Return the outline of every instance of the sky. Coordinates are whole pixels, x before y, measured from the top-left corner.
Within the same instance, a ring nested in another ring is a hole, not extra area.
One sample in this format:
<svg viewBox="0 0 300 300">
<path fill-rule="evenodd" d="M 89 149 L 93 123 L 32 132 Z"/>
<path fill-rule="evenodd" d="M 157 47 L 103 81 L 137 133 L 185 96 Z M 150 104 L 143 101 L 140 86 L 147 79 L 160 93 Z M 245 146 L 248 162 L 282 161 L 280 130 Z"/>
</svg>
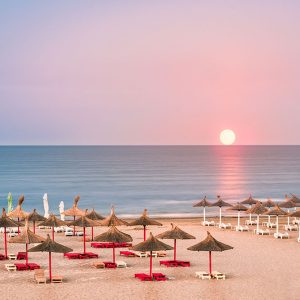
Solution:
<svg viewBox="0 0 300 300">
<path fill-rule="evenodd" d="M 37 1 L 0 1 L 0 144 L 39 144 L 43 145 L 78 144 L 116 145 L 181 144 L 219 144 L 219 134 L 223 129 L 230 128 L 236 133 L 236 144 L 300 144 L 300 2 L 296 0 L 282 0 L 220 1 L 214 0 L 126 1 L 53 0 Z"/>
</svg>

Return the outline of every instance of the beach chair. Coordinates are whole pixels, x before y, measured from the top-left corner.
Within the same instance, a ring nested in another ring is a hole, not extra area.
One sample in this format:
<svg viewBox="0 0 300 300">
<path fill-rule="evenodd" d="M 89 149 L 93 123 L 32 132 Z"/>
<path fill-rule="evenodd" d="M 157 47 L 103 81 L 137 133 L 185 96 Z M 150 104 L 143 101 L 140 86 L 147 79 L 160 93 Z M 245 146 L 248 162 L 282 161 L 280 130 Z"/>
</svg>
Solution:
<svg viewBox="0 0 300 300">
<path fill-rule="evenodd" d="M 102 262 L 105 264 L 105 268 L 114 268 L 114 270 L 117 266 L 117 264 L 112 262 Z"/>
<path fill-rule="evenodd" d="M 39 265 L 35 263 L 27 263 L 27 267 L 31 270 L 33 270 L 40 269 L 40 265 Z"/>
<path fill-rule="evenodd" d="M 105 268 L 105 264 L 103 262 L 99 261 L 95 262 L 94 263 L 93 261 L 92 266 L 98 269 L 103 268 Z"/>
<path fill-rule="evenodd" d="M 289 237 L 289 236 L 288 232 L 280 233 L 281 232 L 277 233 L 274 233 L 274 237 L 278 239 L 280 238 L 281 239 L 288 239 Z"/>
<path fill-rule="evenodd" d="M 131 251 L 135 253 L 134 254 L 138 257 L 142 258 L 147 257 L 147 253 L 145 252 L 135 251 Z"/>
<path fill-rule="evenodd" d="M 80 231 L 78 231 L 74 233 L 76 234 L 74 235 L 79 236 L 84 236 L 84 232 Z"/>
<path fill-rule="evenodd" d="M 57 233 L 61 233 L 64 232 L 64 228 L 62 227 L 54 227 L 54 231 Z"/>
<path fill-rule="evenodd" d="M 73 230 L 68 230 L 66 231 L 65 232 L 65 236 L 73 236 Z"/>
<path fill-rule="evenodd" d="M 219 228 L 224 229 L 231 229 L 232 227 L 231 223 L 221 223 L 220 225 L 219 223 Z"/>
<path fill-rule="evenodd" d="M 13 254 L 9 254 L 8 257 L 9 260 L 17 260 L 17 255 Z"/>
<path fill-rule="evenodd" d="M 54 275 L 56 276 L 52 276 L 52 278 L 51 282 L 54 283 L 62 283 L 63 281 L 63 277 L 58 275 Z"/>
<path fill-rule="evenodd" d="M 123 261 L 116 261 L 117 268 L 127 268 L 127 263 Z"/>
<path fill-rule="evenodd" d="M 87 252 L 84 254 L 88 256 L 88 258 L 97 258 L 100 256 L 98 254 L 90 252 Z"/>
<path fill-rule="evenodd" d="M 16 237 L 18 234 L 14 232 L 11 232 L 7 235 L 11 238 L 12 237 Z"/>
<path fill-rule="evenodd" d="M 215 222 L 213 221 L 203 221 L 202 224 L 204 226 L 215 226 Z"/>
<path fill-rule="evenodd" d="M 5 255 L 1 254 L 0 255 L 0 260 L 5 260 L 6 259 Z"/>
<path fill-rule="evenodd" d="M 152 281 L 153 279 L 150 275 L 143 273 L 137 273 L 136 275 L 135 273 L 135 278 L 137 278 L 141 280 L 142 281 Z"/>
<path fill-rule="evenodd" d="M 166 281 L 167 279 L 166 275 L 165 275 L 161 273 L 154 273 L 153 274 L 152 273 L 154 280 L 159 281 Z"/>
<path fill-rule="evenodd" d="M 285 226 L 285 230 L 290 231 L 297 231 L 298 230 L 298 226 L 296 225 L 285 225 L 284 228 Z"/>
<path fill-rule="evenodd" d="M 17 271 L 23 271 L 28 270 L 28 266 L 25 264 L 23 264 L 15 263 L 15 265 L 17 269 Z"/>
<path fill-rule="evenodd" d="M 136 256 L 134 252 L 130 251 L 120 251 L 120 256 L 133 257 L 135 257 Z"/>
<path fill-rule="evenodd" d="M 277 224 L 276 223 L 268 222 L 266 224 L 267 229 L 268 228 L 276 228 Z"/>
<path fill-rule="evenodd" d="M 35 269 L 34 276 L 34 278 L 37 284 L 43 283 L 46 284 L 46 279 L 44 271 L 44 269 Z"/>
<path fill-rule="evenodd" d="M 195 276 L 203 280 L 204 279 L 209 279 L 210 281 L 211 277 L 210 274 L 206 272 L 199 271 L 194 273 L 197 275 Z"/>
<path fill-rule="evenodd" d="M 157 257 L 166 257 L 167 254 L 166 251 L 157 251 L 156 254 L 157 252 Z"/>
<path fill-rule="evenodd" d="M 292 222 L 292 224 L 296 225 L 300 225 L 300 219 L 294 219 Z"/>
<path fill-rule="evenodd" d="M 7 271 L 17 271 L 17 266 L 16 268 L 15 264 L 5 264 L 5 267 Z"/>
<path fill-rule="evenodd" d="M 212 273 L 212 277 L 218 280 L 221 279 L 225 280 L 226 277 L 224 273 L 221 273 L 217 271 L 213 271 Z"/>
<path fill-rule="evenodd" d="M 257 220 L 246 220 L 245 223 L 247 225 L 257 225 Z"/>
<path fill-rule="evenodd" d="M 157 257 L 157 252 L 153 251 L 152 253 L 152 257 Z M 150 252 L 145 253 L 147 254 L 147 257 L 150 257 Z"/>
<path fill-rule="evenodd" d="M 241 226 L 236 226 L 235 230 L 236 228 L 236 231 L 241 231 L 242 232 L 247 231 L 248 232 L 249 231 L 249 227 L 247 225 L 243 226 L 239 225 Z"/>
<path fill-rule="evenodd" d="M 18 252 L 17 256 L 17 260 L 25 260 L 27 256 L 26 252 Z"/>
</svg>

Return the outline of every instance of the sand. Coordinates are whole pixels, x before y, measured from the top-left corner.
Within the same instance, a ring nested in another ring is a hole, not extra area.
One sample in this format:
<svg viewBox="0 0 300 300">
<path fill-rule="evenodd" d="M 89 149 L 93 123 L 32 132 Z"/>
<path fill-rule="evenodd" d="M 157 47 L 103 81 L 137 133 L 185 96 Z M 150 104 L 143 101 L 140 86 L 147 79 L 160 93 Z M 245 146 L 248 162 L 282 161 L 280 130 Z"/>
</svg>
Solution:
<svg viewBox="0 0 300 300">
<path fill-rule="evenodd" d="M 168 268 L 159 266 L 159 261 L 163 258 L 154 258 L 154 271 L 163 273 L 175 279 L 164 282 L 142 282 L 134 278 L 134 273 L 149 272 L 149 258 L 128 258 L 119 256 L 119 248 L 116 252 L 118 260 L 126 261 L 129 265 L 128 269 L 104 270 L 91 267 L 93 260 L 70 260 L 63 258 L 63 254 L 53 254 L 53 274 L 58 274 L 64 276 L 64 284 L 57 284 L 37 285 L 33 279 L 33 271 L 7 272 L 3 266 L 8 261 L 0 261 L 0 283 L 1 299 L 134 299 L 185 299 L 246 299 L 300 299 L 300 243 L 295 239 L 299 232 L 293 232 L 289 240 L 278 240 L 271 236 L 257 236 L 250 232 L 236 232 L 232 230 L 223 230 L 213 227 L 204 227 L 200 225 L 200 219 L 181 219 L 169 220 L 161 220 L 163 227 L 152 227 L 151 230 L 155 235 L 168 229 L 171 221 L 179 225 L 182 229 L 195 236 L 196 240 L 177 241 L 177 259 L 190 260 L 192 267 L 180 268 Z M 195 271 L 208 271 L 208 252 L 196 252 L 185 250 L 190 246 L 205 238 L 207 229 L 217 239 L 234 247 L 234 249 L 220 253 L 213 253 L 213 269 L 227 274 L 227 280 L 202 280 L 195 277 Z M 81 237 L 66 237 L 62 234 L 56 234 L 56 241 L 72 248 L 77 252 L 82 252 L 83 246 Z M 28 260 L 39 264 L 44 268 L 48 268 L 48 253 L 30 253 Z M 111 261 L 112 255 L 112 249 L 93 249 L 88 242 L 87 250 L 100 254 L 99 260 Z M 134 244 L 142 241 L 143 232 L 135 228 L 121 226 L 121 230 L 131 235 L 134 239 Z M 25 249 L 25 245 L 15 244 L 9 244 L 9 253 L 16 253 Z M 44 235 L 51 230 L 37 230 L 37 234 Z M 103 232 L 107 229 L 102 227 L 95 229 L 96 234 Z M 1 246 L 0 253 L 3 253 L 3 241 L 1 236 Z M 167 258 L 172 259 L 172 251 L 168 253 Z M 172 246 L 174 242 L 164 240 Z M 230 221 L 236 224 L 236 219 Z"/>
</svg>

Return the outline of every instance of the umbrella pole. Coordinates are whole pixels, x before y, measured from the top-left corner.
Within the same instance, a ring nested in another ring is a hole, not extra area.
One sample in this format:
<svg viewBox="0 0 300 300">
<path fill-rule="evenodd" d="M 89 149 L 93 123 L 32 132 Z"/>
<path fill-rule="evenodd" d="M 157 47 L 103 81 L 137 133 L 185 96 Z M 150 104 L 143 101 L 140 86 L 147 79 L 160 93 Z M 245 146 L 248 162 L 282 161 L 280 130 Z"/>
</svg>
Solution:
<svg viewBox="0 0 300 300">
<path fill-rule="evenodd" d="M 250 212 L 250 224 L 252 221 L 252 214 Z"/>
<path fill-rule="evenodd" d="M 52 226 L 52 239 L 54 242 L 54 226 Z"/>
<path fill-rule="evenodd" d="M 150 276 L 152 279 L 152 251 L 150 251 Z"/>
<path fill-rule="evenodd" d="M 240 226 L 240 211 L 238 211 L 238 229 Z"/>
<path fill-rule="evenodd" d="M 256 232 L 258 235 L 259 227 L 259 215 L 257 215 L 257 232 Z"/>
<path fill-rule="evenodd" d="M 19 225 L 19 216 L 18 219 L 18 236 L 20 234 Z"/>
<path fill-rule="evenodd" d="M 143 225 L 144 229 L 144 242 L 146 239 L 146 227 L 147 226 Z"/>
<path fill-rule="evenodd" d="M 206 208 L 204 205 L 203 212 L 203 220 L 205 223 L 206 219 Z"/>
<path fill-rule="evenodd" d="M 115 263 L 115 245 L 113 242 L 113 263 Z"/>
<path fill-rule="evenodd" d="M 91 231 L 91 239 L 93 242 L 94 234 L 94 230 L 92 226 Z"/>
<path fill-rule="evenodd" d="M 26 265 L 28 265 L 28 245 L 26 242 Z"/>
<path fill-rule="evenodd" d="M 289 215 L 288 215 L 288 227 L 290 224 L 290 219 Z M 289 210 L 288 208 L 288 214 L 289 214 Z"/>
<path fill-rule="evenodd" d="M 84 255 L 86 252 L 86 227 L 83 227 L 83 233 L 84 237 L 83 235 L 84 247 Z"/>
<path fill-rule="evenodd" d="M 75 226 L 74 224 L 73 236 L 75 236 Z M 74 220 L 75 222 L 75 216 L 73 216 Z"/>
<path fill-rule="evenodd" d="M 211 251 L 209 251 L 209 273 L 211 276 L 212 272 L 212 258 Z"/>
<path fill-rule="evenodd" d="M 35 221 L 33 221 L 33 231 L 35 235 Z"/>
<path fill-rule="evenodd" d="M 279 222 L 278 218 L 279 219 L 277 215 L 276 218 L 276 232 L 278 236 L 279 230 L 279 223 L 278 220 Z"/>
<path fill-rule="evenodd" d="M 219 227 L 221 225 L 222 221 L 222 213 L 221 208 L 220 206 L 219 215 L 220 213 L 219 218 Z"/>
<path fill-rule="evenodd" d="M 174 239 L 174 261 L 176 261 L 176 239 Z"/>
<path fill-rule="evenodd" d="M 270 223 L 270 218 L 271 216 L 269 214 L 268 219 L 268 223 Z"/>
<path fill-rule="evenodd" d="M 52 280 L 52 267 L 51 256 L 51 252 L 49 252 L 49 272 L 50 284 Z"/>
<path fill-rule="evenodd" d="M 5 252 L 5 258 L 7 258 L 7 242 L 6 231 L 6 227 L 4 227 L 4 238 Z"/>
</svg>

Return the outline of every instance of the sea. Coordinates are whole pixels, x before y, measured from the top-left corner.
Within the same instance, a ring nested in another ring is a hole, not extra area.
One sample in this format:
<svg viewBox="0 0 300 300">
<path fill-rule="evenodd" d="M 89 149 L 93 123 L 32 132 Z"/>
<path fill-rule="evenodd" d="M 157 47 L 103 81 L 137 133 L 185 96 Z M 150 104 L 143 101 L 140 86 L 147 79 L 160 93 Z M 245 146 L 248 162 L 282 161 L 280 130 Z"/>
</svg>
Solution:
<svg viewBox="0 0 300 300">
<path fill-rule="evenodd" d="M 198 216 L 203 210 L 192 206 L 205 196 L 208 200 L 215 201 L 218 195 L 231 204 L 246 199 L 251 193 L 255 199 L 264 200 L 268 198 L 277 201 L 283 201 L 286 194 L 292 193 L 300 195 L 300 146 L 0 146 L 0 207 L 7 207 L 7 196 L 10 191 L 13 196 L 13 204 L 15 208 L 19 196 L 24 193 L 25 199 L 22 207 L 26 212 L 35 208 L 43 214 L 43 194 L 48 193 L 50 212 L 59 213 L 59 202 L 64 201 L 65 209 L 70 208 L 76 195 L 80 194 L 79 208 L 94 208 L 103 215 L 109 214 L 111 205 L 115 206 L 116 214 L 122 216 L 136 216 L 141 214 L 144 208 L 148 209 L 149 215 L 171 217 Z M 211 208 L 208 213 L 217 215 L 217 208 Z"/>
</svg>

